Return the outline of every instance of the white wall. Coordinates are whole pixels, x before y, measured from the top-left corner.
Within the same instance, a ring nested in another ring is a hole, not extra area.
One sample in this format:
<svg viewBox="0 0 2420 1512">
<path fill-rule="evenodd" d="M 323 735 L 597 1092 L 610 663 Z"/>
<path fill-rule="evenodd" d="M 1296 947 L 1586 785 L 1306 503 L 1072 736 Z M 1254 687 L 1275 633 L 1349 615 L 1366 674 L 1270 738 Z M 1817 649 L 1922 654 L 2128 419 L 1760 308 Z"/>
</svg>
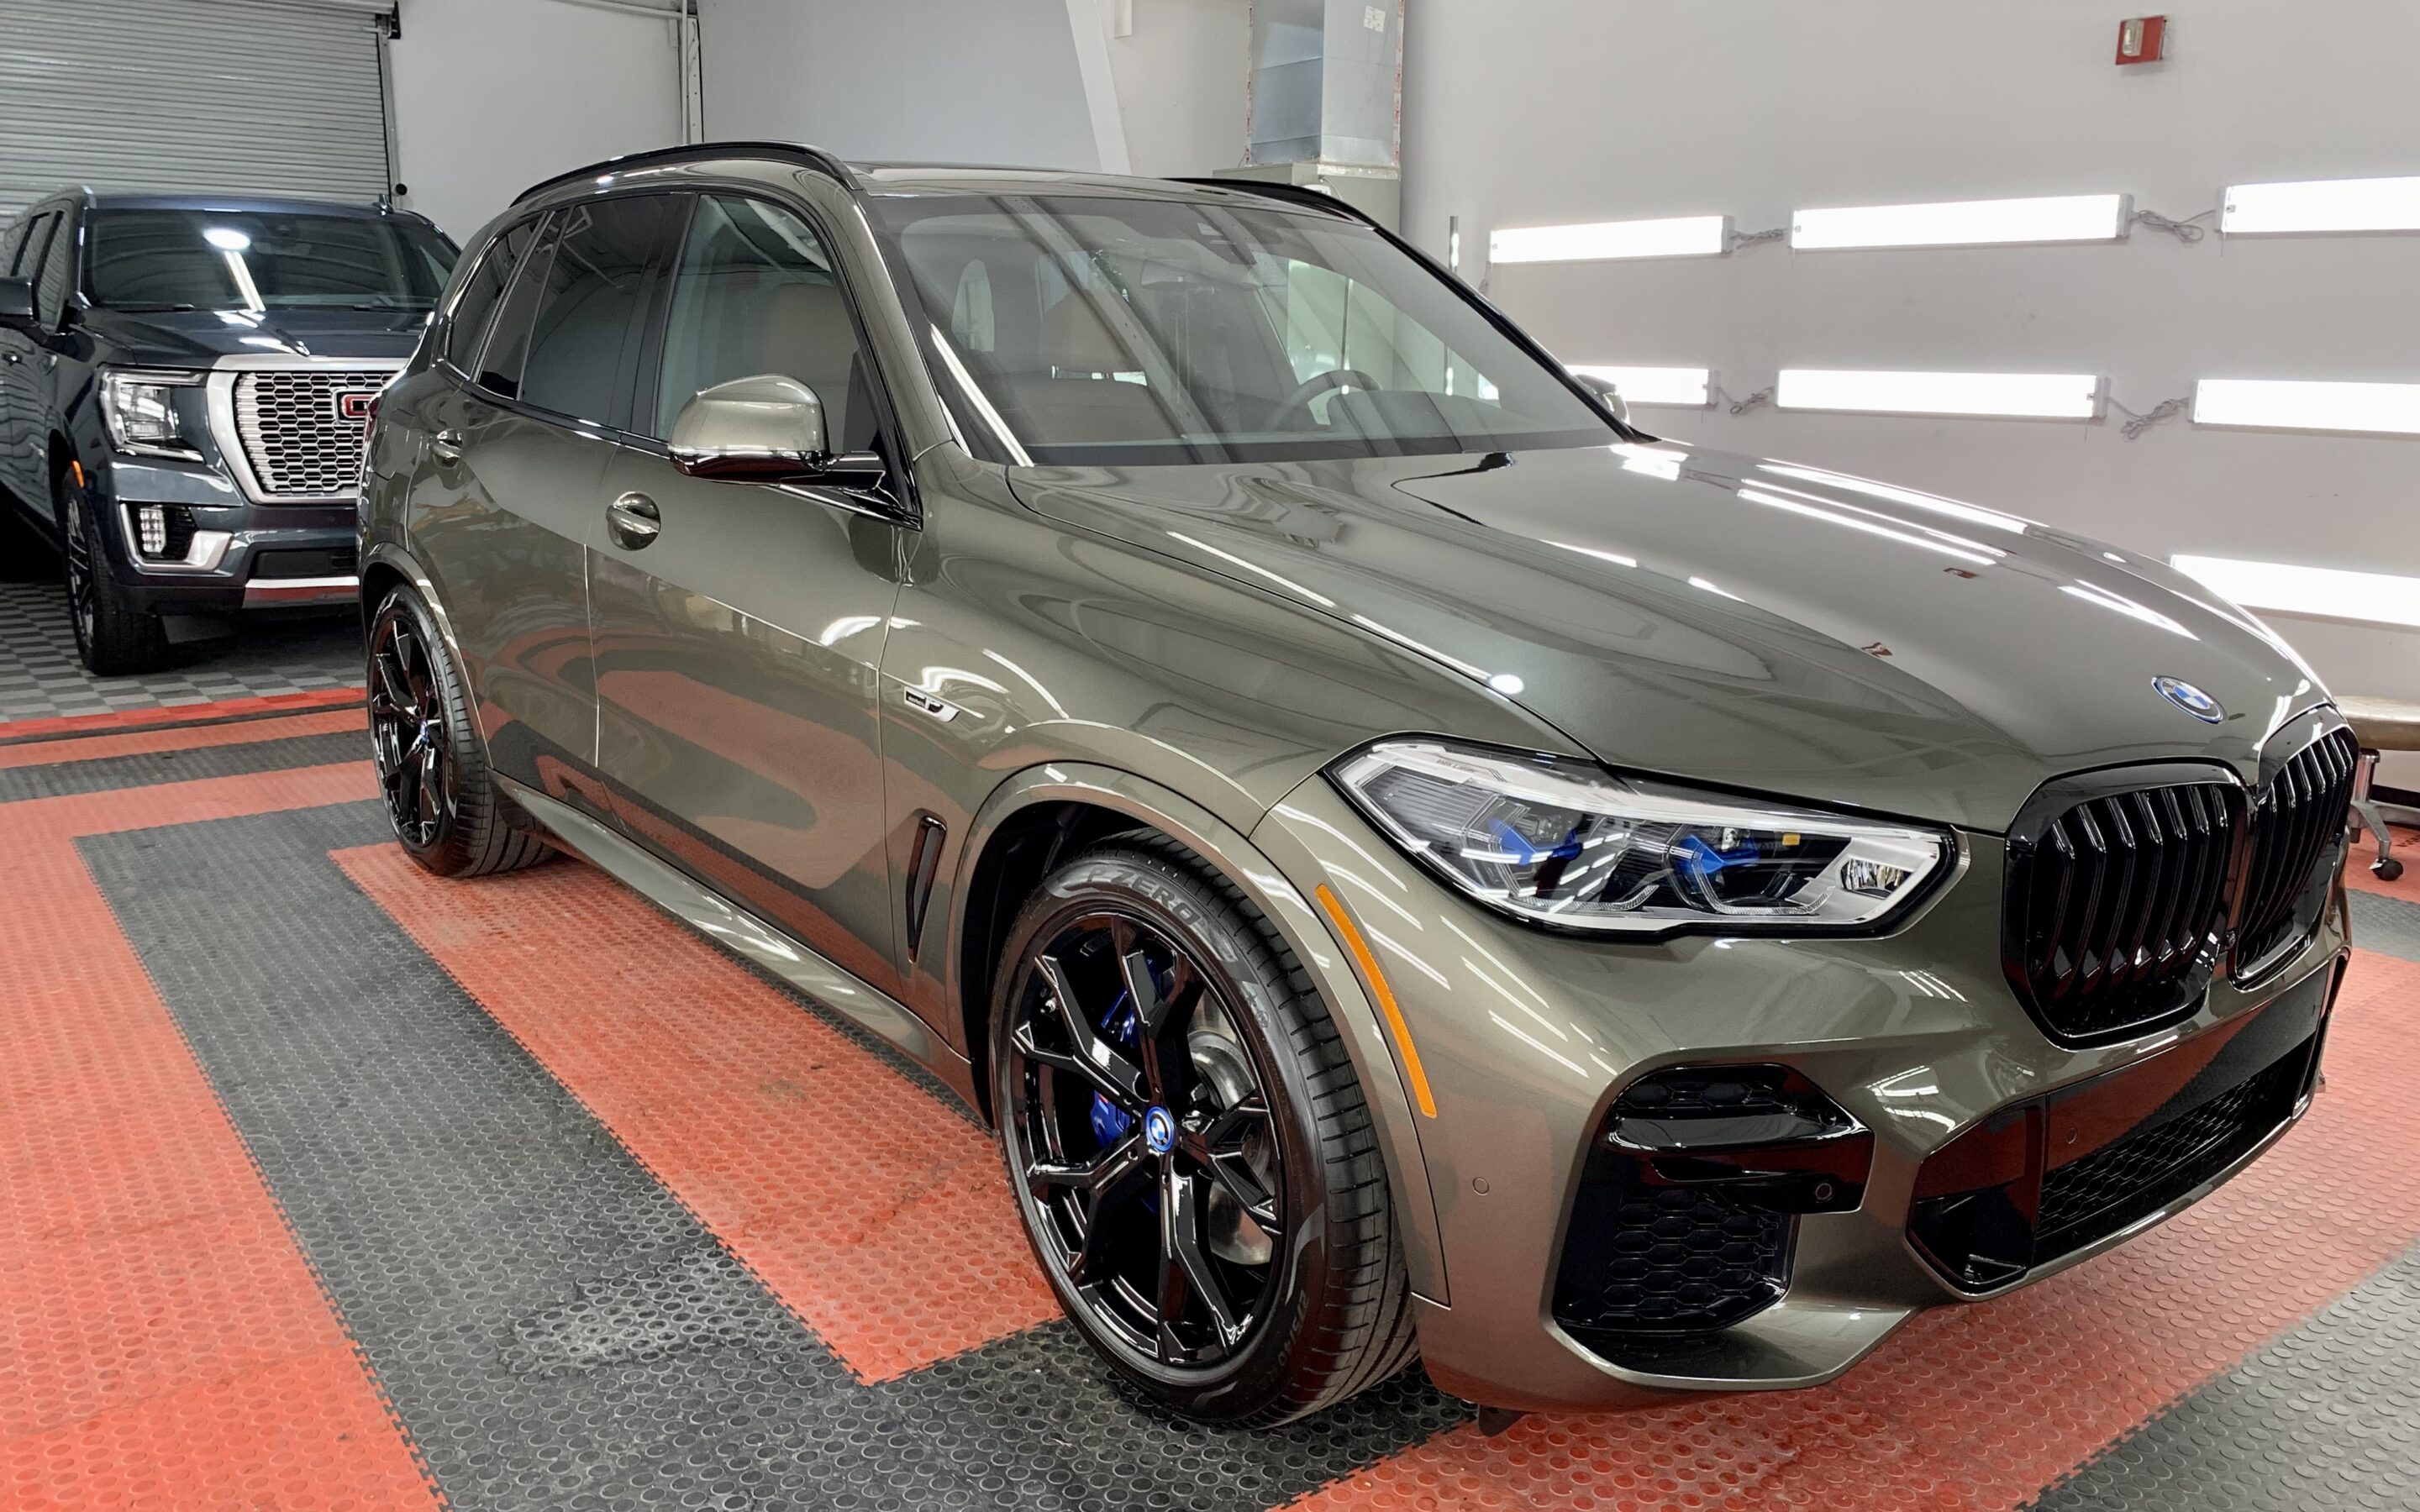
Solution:
<svg viewBox="0 0 2420 1512">
<path fill-rule="evenodd" d="M 1133 0 L 1131 35 L 1109 39 L 1109 55 L 1133 173 L 1156 177 L 1201 177 L 1243 163 L 1246 147 L 1246 96 L 1249 39 L 1245 0 Z"/>
<path fill-rule="evenodd" d="M 2088 0 L 1981 6 L 1892 0 L 1412 0 L 1406 40 L 1405 196 L 1408 231 L 1441 252 L 1449 214 L 1463 218 L 1466 271 L 1481 276 L 1488 228 L 1671 214 L 1730 212 L 1744 231 L 1784 225 L 1792 208 L 2113 191 L 2178 218 L 2214 207 L 2227 182 L 2420 173 L 2420 8 L 2403 0 L 2343 0 L 2308 18 L 2268 0 L 2176 0 L 2168 63 L 2122 70 L 2113 65 L 2118 20 L 2143 8 Z M 2420 380 L 2420 237 L 2322 238 L 2186 245 L 2138 227 L 2131 242 L 2111 246 L 1796 254 L 1766 245 L 1712 260 L 1508 266 L 1489 277 L 1489 293 L 1569 362 L 1710 365 L 1734 395 L 1767 387 L 1780 365 L 2102 372 L 2134 409 L 2189 393 L 2197 376 Z M 1651 409 L 1641 419 L 1675 438 L 1869 472 L 2005 508 L 2138 548 L 2420 575 L 2420 440 L 2198 431 L 2180 420 L 2126 442 L 2118 425 Z M 2337 689 L 2420 698 L 2420 634 L 2273 616 Z M 2420 788 L 2420 761 L 2386 779 Z M 2317 46 L 2316 24 L 2347 44 Z"/>
<path fill-rule="evenodd" d="M 852 159 L 923 160 L 1097 170 L 1103 162 L 1064 0 L 700 0 L 707 138 L 756 138 L 806 142 Z"/>
<path fill-rule="evenodd" d="M 678 142 L 680 100 L 677 42 L 673 23 L 548 0 L 401 0 L 402 37 L 392 49 L 399 177 L 411 191 L 406 202 L 459 238 L 469 237 L 533 182 L 607 157 Z"/>
</svg>

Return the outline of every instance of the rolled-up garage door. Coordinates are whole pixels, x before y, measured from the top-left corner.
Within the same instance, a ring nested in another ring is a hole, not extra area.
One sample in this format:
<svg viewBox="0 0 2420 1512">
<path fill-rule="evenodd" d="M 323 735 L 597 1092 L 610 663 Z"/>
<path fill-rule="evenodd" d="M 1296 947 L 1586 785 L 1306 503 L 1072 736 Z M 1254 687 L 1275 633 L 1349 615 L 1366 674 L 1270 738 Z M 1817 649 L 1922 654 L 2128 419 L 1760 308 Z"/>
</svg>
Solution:
<svg viewBox="0 0 2420 1512">
<path fill-rule="evenodd" d="M 371 202 L 386 186 L 387 156 L 376 17 L 366 7 L 324 0 L 0 0 L 0 221 L 51 190 L 79 183 L 99 191 L 226 191 Z"/>
</svg>

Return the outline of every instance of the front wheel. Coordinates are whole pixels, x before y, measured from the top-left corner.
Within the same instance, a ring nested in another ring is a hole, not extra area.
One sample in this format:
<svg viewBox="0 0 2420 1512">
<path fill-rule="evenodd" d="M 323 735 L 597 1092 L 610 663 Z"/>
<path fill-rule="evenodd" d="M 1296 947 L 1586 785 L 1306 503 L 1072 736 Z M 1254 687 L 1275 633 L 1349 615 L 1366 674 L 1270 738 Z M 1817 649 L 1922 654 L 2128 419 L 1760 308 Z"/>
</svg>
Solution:
<svg viewBox="0 0 2420 1512">
<path fill-rule="evenodd" d="M 398 587 L 386 595 L 371 624 L 366 673 L 370 734 L 380 785 L 394 833 L 405 851 L 426 869 L 442 876 L 475 876 L 524 868 L 551 855 L 542 841 L 510 825 L 508 803 L 486 763 L 485 748 L 472 720 L 464 686 L 427 608 L 410 587 Z"/>
<path fill-rule="evenodd" d="M 1173 1410 L 1207 1421 L 1261 1427 L 1309 1415 L 1379 1382 L 1409 1364 L 1415 1350 L 1409 1291 L 1371 1114 L 1325 1004 L 1280 938 L 1235 888 L 1171 841 L 1130 838 L 1104 843 L 1059 868 L 1019 915 L 1000 968 L 992 1018 L 993 1086 L 1007 1167 L 1031 1242 L 1063 1306 L 1091 1344 L 1135 1384 Z"/>
<path fill-rule="evenodd" d="M 98 676 L 129 676 L 155 671 L 165 663 L 169 648 L 163 625 L 158 616 L 133 609 L 125 602 L 125 590 L 111 566 L 101 524 L 82 487 L 64 471 L 54 481 L 54 507 L 62 536 L 69 613 L 79 656 L 86 670 Z"/>
</svg>

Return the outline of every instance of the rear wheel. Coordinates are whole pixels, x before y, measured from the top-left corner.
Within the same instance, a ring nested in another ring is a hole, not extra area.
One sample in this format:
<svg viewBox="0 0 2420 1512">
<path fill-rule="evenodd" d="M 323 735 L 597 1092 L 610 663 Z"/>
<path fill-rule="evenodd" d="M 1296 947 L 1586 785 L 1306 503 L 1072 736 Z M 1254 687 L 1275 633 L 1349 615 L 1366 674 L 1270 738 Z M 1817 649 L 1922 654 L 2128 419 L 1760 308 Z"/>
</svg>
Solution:
<svg viewBox="0 0 2420 1512">
<path fill-rule="evenodd" d="M 54 501 L 63 540 L 68 607 L 79 656 L 86 670 L 99 676 L 129 676 L 157 670 L 167 660 L 168 644 L 161 619 L 128 606 L 124 588 L 110 564 L 101 523 L 72 474 L 63 471 L 54 480 Z"/>
<path fill-rule="evenodd" d="M 427 607 L 410 587 L 397 587 L 385 597 L 371 625 L 367 674 L 369 722 L 378 777 L 392 827 L 400 844 L 420 865 L 440 875 L 468 877 L 515 870 L 534 864 L 551 854 L 540 840 L 508 824 L 509 805 L 494 779 L 471 717 L 462 683 Z"/>
<path fill-rule="evenodd" d="M 1326 1007 L 1280 938 L 1236 889 L 1171 841 L 1122 839 L 1083 854 L 1053 873 L 1013 927 L 993 1011 L 994 1089 L 1006 1161 L 1031 1242 L 1063 1306 L 1094 1347 L 1136 1384 L 1174 1410 L 1207 1421 L 1278 1424 L 1319 1411 L 1396 1373 L 1415 1355 L 1408 1289 L 1371 1115 Z"/>
</svg>

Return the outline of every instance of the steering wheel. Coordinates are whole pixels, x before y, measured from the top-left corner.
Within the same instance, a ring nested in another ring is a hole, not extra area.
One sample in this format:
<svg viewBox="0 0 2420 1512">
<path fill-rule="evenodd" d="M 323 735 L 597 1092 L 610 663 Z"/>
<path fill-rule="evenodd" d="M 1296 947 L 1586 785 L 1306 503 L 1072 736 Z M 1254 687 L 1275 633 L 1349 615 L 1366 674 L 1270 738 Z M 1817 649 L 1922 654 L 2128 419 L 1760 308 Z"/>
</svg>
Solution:
<svg viewBox="0 0 2420 1512">
<path fill-rule="evenodd" d="M 1301 383 L 1270 410 L 1261 428 L 1270 430 L 1292 427 L 1280 424 L 1297 409 L 1307 409 L 1312 400 L 1329 390 L 1355 389 L 1373 392 L 1379 387 L 1370 376 L 1357 369 L 1342 367 L 1314 375 Z"/>
</svg>

